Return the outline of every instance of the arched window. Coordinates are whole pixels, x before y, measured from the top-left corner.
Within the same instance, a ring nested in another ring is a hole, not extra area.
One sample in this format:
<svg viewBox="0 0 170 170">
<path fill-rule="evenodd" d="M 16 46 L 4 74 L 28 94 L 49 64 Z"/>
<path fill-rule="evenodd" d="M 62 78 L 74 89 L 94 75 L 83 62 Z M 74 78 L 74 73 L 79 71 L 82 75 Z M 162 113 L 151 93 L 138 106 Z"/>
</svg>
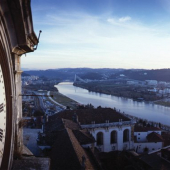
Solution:
<svg viewBox="0 0 170 170">
<path fill-rule="evenodd" d="M 117 143 L 117 132 L 116 131 L 112 131 L 110 137 L 110 142 L 111 144 L 116 143 Z"/>
<path fill-rule="evenodd" d="M 125 142 L 129 141 L 129 130 L 127 128 L 125 131 L 124 129 L 123 136 L 123 142 Z"/>
<path fill-rule="evenodd" d="M 97 135 L 97 145 L 103 145 L 103 133 L 102 132 L 98 132 Z"/>
</svg>

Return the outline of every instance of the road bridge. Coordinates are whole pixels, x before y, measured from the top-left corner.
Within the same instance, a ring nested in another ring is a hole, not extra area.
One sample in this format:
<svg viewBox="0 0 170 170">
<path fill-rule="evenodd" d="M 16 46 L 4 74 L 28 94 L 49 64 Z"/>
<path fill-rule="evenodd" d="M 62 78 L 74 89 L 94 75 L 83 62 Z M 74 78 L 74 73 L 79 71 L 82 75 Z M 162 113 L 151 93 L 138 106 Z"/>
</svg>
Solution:
<svg viewBox="0 0 170 170">
<path fill-rule="evenodd" d="M 75 74 L 74 83 L 76 82 L 80 82 L 87 83 L 88 81 L 81 78 Z"/>
</svg>

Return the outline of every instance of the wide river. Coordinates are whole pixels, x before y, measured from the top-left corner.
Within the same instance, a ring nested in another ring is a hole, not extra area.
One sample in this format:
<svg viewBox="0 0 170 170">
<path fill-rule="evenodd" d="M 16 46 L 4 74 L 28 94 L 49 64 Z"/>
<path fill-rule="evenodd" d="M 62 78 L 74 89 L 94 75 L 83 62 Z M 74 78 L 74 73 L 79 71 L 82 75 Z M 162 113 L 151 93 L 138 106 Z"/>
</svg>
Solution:
<svg viewBox="0 0 170 170">
<path fill-rule="evenodd" d="M 89 92 L 88 90 L 73 86 L 73 83 L 69 82 L 58 83 L 60 84 L 56 85 L 57 89 L 58 87 L 59 92 L 76 101 L 82 104 L 91 104 L 96 107 L 100 106 L 114 108 L 114 107 L 122 112 L 141 118 L 146 119 L 152 121 L 159 122 L 163 124 L 170 125 L 170 107 L 166 107 L 149 103 L 133 101 L 134 100 L 130 99 L 103 94 L 93 92 Z"/>
</svg>

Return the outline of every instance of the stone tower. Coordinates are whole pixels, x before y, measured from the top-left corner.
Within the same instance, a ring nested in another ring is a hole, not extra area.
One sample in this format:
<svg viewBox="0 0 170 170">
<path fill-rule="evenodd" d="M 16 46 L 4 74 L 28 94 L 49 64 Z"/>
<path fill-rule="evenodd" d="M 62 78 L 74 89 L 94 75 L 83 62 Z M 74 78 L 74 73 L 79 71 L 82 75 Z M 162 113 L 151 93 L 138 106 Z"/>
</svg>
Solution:
<svg viewBox="0 0 170 170">
<path fill-rule="evenodd" d="M 33 27 L 32 16 L 30 4 L 30 0 L 0 0 L 0 74 L 1 78 L 0 91 L 3 94 L 0 97 L 0 103 L 1 107 L 0 112 L 0 148 L 0 169 L 10 169 L 12 164 L 13 158 L 22 152 L 22 137 L 22 129 L 21 125 L 22 121 L 22 97 L 20 96 L 21 92 L 21 66 L 20 59 L 23 54 L 34 51 L 34 47 L 38 44 L 38 40 L 34 32 Z"/>
</svg>

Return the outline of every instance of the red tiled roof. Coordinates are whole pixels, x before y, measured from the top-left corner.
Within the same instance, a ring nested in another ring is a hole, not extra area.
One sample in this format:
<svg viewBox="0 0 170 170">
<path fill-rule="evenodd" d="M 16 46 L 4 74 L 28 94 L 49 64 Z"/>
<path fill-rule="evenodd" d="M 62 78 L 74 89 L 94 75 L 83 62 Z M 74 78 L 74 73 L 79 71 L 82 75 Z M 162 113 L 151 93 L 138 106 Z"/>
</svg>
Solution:
<svg viewBox="0 0 170 170">
<path fill-rule="evenodd" d="M 92 170 L 94 169 L 87 155 L 83 149 L 80 145 L 73 133 L 72 130 L 66 128 L 66 129 L 56 132 L 58 133 L 58 137 L 53 147 L 52 148 L 50 156 L 52 165 L 52 169 L 65 170 L 81 170 L 82 168 L 81 163 L 82 165 L 82 156 L 85 156 L 86 160 L 85 163 L 86 169 Z"/>
<path fill-rule="evenodd" d="M 134 132 L 142 132 L 155 131 L 161 131 L 161 129 L 156 127 L 147 127 L 135 126 L 134 128 Z"/>
<path fill-rule="evenodd" d="M 90 144 L 95 142 L 95 141 L 92 135 L 86 130 L 73 130 L 73 132 L 75 136 L 81 145 L 86 144 Z"/>
<path fill-rule="evenodd" d="M 164 140 L 164 147 L 167 146 L 169 146 L 170 144 L 170 133 L 168 132 L 162 132 L 162 134 L 161 134 Z"/>
<path fill-rule="evenodd" d="M 119 113 L 117 111 L 110 108 L 101 108 L 99 109 L 86 109 L 70 110 L 66 110 L 59 113 L 55 115 L 51 116 L 51 119 L 54 119 L 58 117 L 66 119 L 72 120 L 75 113 L 78 117 L 78 121 L 82 124 L 84 125 L 86 124 L 90 124 L 95 121 L 95 124 L 106 123 L 106 121 L 113 122 L 119 122 L 120 119 L 122 119 L 122 121 L 130 121 L 130 119 Z"/>
<path fill-rule="evenodd" d="M 58 130 L 62 130 L 66 128 L 72 129 L 73 130 L 77 130 L 81 129 L 80 125 L 79 124 L 74 122 L 71 120 L 63 119 L 59 118 L 56 118 L 52 119 L 48 119 L 50 120 L 46 123 L 45 130 L 48 132 L 56 131 Z"/>
<path fill-rule="evenodd" d="M 67 129 L 69 136 L 75 151 L 79 160 L 80 164 L 82 163 L 82 158 L 84 155 L 86 159 L 85 164 L 86 169 L 93 170 L 94 169 L 87 155 L 83 149 L 80 145 L 73 133 L 72 130 L 68 129 Z"/>
<path fill-rule="evenodd" d="M 160 134 L 154 132 L 150 133 L 148 136 L 147 134 L 147 138 L 148 142 L 163 142 L 164 140 Z"/>
<path fill-rule="evenodd" d="M 140 158 L 140 160 L 150 166 L 151 167 L 146 169 L 159 170 L 169 170 L 170 168 L 170 163 L 167 161 L 161 158 L 159 155 L 155 154 L 142 154 Z"/>
<path fill-rule="evenodd" d="M 47 137 L 46 140 L 49 144 L 54 143 L 52 142 L 56 140 L 57 132 L 58 131 L 59 131 L 63 130 L 67 128 L 72 130 L 77 139 L 80 143 L 81 144 L 90 144 L 95 142 L 95 141 L 91 134 L 86 130 L 81 130 L 81 128 L 79 124 L 74 122 L 71 120 L 64 119 L 58 118 L 56 119 L 54 120 L 56 121 L 50 121 L 46 124 L 45 133 Z"/>
<path fill-rule="evenodd" d="M 71 120 L 66 119 L 62 119 L 63 125 L 64 123 L 65 128 L 68 128 L 74 130 L 80 130 L 81 128 L 79 124 L 74 122 Z"/>
</svg>

